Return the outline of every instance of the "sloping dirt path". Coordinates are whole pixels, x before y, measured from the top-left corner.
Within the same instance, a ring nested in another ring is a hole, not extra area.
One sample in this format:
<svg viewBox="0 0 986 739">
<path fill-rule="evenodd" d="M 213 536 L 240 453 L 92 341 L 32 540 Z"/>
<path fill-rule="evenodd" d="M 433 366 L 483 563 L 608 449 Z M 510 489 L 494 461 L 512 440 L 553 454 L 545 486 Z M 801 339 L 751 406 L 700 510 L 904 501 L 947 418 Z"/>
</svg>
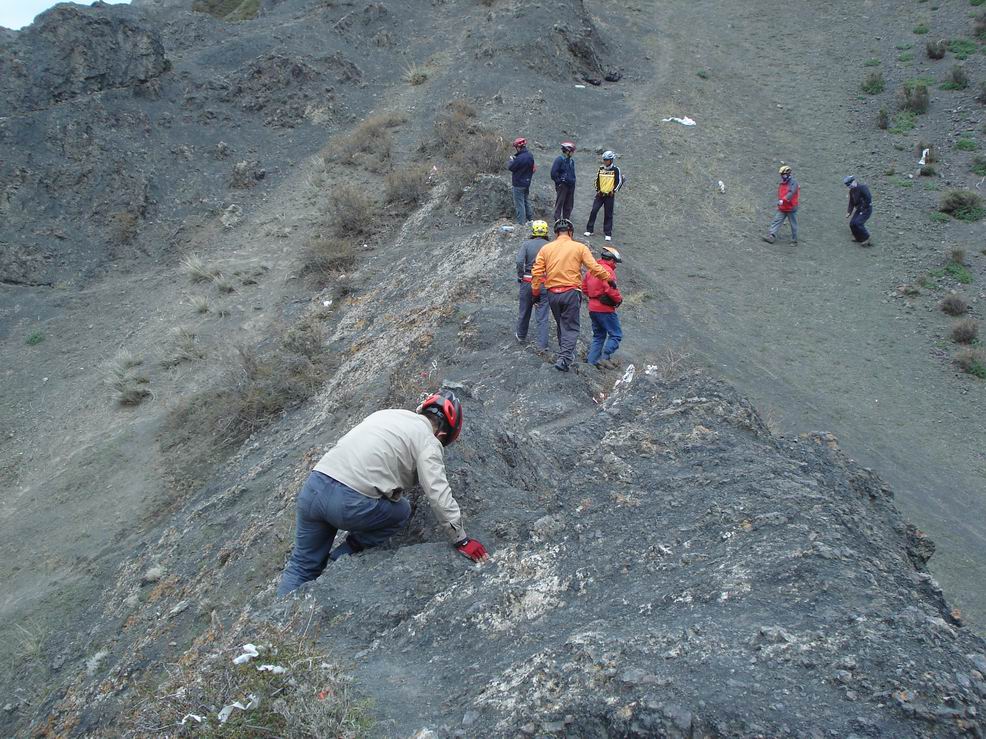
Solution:
<svg viewBox="0 0 986 739">
<path fill-rule="evenodd" d="M 640 25 L 654 74 L 646 84 L 634 86 L 627 101 L 631 114 L 613 122 L 610 133 L 631 181 L 618 206 L 616 243 L 629 253 L 625 271 L 653 287 L 689 323 L 697 352 L 774 417 L 783 432 L 826 429 L 836 434 L 845 449 L 892 484 L 903 513 L 933 538 L 939 549 L 930 566 L 950 599 L 980 632 L 986 621 L 986 455 L 983 448 L 986 393 L 981 383 L 957 375 L 929 352 L 927 333 L 887 297 L 888 283 L 895 272 L 894 243 L 920 235 L 922 213 L 895 213 L 878 207 L 872 223 L 877 247 L 865 251 L 852 244 L 844 217 L 846 192 L 840 181 L 872 149 L 890 145 L 852 124 L 849 100 L 857 80 L 844 70 L 861 69 L 871 31 L 859 21 L 858 3 L 800 4 L 785 13 L 764 2 L 726 4 L 704 1 L 641 5 Z M 759 240 L 772 214 L 777 166 L 790 162 L 803 188 L 800 247 L 789 246 L 786 230 L 773 246 Z M 659 344 L 681 327 L 642 322 L 627 311 L 628 348 Z M 684 114 L 698 121 L 693 129 L 659 119 Z M 889 3 L 866 3 L 870 15 L 895 12 Z"/>
</svg>

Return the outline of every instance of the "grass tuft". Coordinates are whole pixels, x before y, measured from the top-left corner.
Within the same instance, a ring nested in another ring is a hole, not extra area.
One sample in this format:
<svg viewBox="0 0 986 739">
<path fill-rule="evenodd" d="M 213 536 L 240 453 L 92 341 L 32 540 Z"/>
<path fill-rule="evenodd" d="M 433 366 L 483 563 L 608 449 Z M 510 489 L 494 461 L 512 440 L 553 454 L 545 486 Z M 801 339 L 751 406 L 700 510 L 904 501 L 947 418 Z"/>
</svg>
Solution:
<svg viewBox="0 0 986 739">
<path fill-rule="evenodd" d="M 147 387 L 150 379 L 138 369 L 144 362 L 128 350 L 120 350 L 109 362 L 106 369 L 106 383 L 112 391 L 116 400 L 120 405 L 133 406 L 138 404 L 151 395 Z"/>
<path fill-rule="evenodd" d="M 216 278 L 219 274 L 219 270 L 206 264 L 198 255 L 187 255 L 181 261 L 181 268 L 193 283 L 209 282 Z"/>
<path fill-rule="evenodd" d="M 419 165 L 408 165 L 387 175 L 385 186 L 385 199 L 387 203 L 406 206 L 407 210 L 412 209 L 422 202 L 430 189 L 430 179 L 431 168 L 426 164 Z"/>
<path fill-rule="evenodd" d="M 428 74 L 424 67 L 412 62 L 405 66 L 403 73 L 403 78 L 406 83 L 412 86 L 419 86 L 428 80 Z"/>
<path fill-rule="evenodd" d="M 962 151 L 974 151 L 979 148 L 978 144 L 974 139 L 963 137 L 957 140 L 955 144 L 955 148 Z"/>
<path fill-rule="evenodd" d="M 202 295 L 195 295 L 190 298 L 190 304 L 194 311 L 199 314 L 209 313 L 210 309 L 210 304 L 208 298 Z"/>
<path fill-rule="evenodd" d="M 941 196 L 939 208 L 941 212 L 946 213 L 959 220 L 970 222 L 978 221 L 986 215 L 982 197 L 978 194 L 969 190 L 952 190 L 945 193 Z"/>
<path fill-rule="evenodd" d="M 968 310 L 968 304 L 960 295 L 952 294 L 947 296 L 940 302 L 939 307 L 942 311 L 949 315 L 956 316 L 965 314 Z"/>
<path fill-rule="evenodd" d="M 969 83 L 969 78 L 964 68 L 960 65 L 954 65 L 951 70 L 949 77 L 940 85 L 940 89 L 947 90 L 962 90 L 967 88 Z"/>
<path fill-rule="evenodd" d="M 878 71 L 869 73 L 865 78 L 861 85 L 862 91 L 867 94 L 873 95 L 881 93 L 885 88 L 885 81 L 882 73 Z"/>
<path fill-rule="evenodd" d="M 942 59 L 948 51 L 948 42 L 943 39 L 942 40 L 932 41 L 928 41 L 926 44 L 926 53 L 929 58 L 937 60 Z"/>
<path fill-rule="evenodd" d="M 922 79 L 916 79 L 908 82 L 903 86 L 900 106 L 904 111 L 916 114 L 922 114 L 927 112 L 930 102 L 930 97 L 928 91 L 928 87 L 929 81 Z"/>
<path fill-rule="evenodd" d="M 923 35 L 928 33 L 930 29 L 926 23 L 922 22 L 913 28 L 913 33 L 919 35 Z"/>
<path fill-rule="evenodd" d="M 43 332 L 40 330 L 34 330 L 25 338 L 25 343 L 30 346 L 35 346 L 43 342 L 45 337 Z"/>
<path fill-rule="evenodd" d="M 957 366 L 965 372 L 974 376 L 980 379 L 986 379 L 986 353 L 979 349 L 970 348 L 964 349 L 957 353 L 953 360 Z"/>
<path fill-rule="evenodd" d="M 914 129 L 916 124 L 916 115 L 912 112 L 905 110 L 898 112 L 893 119 L 893 123 L 889 130 L 892 134 L 902 134 L 910 131 Z"/>
<path fill-rule="evenodd" d="M 968 344 L 975 342 L 978 337 L 978 323 L 973 319 L 964 319 L 955 323 L 952 328 L 950 334 L 953 341 L 957 343 Z"/>
</svg>

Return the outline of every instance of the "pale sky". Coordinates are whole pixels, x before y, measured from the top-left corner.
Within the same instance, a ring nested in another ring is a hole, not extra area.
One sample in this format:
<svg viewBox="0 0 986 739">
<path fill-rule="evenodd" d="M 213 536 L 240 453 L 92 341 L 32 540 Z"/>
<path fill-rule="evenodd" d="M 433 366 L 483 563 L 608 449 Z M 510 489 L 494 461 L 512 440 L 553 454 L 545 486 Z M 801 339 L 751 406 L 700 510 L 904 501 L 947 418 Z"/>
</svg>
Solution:
<svg viewBox="0 0 986 739">
<path fill-rule="evenodd" d="M 0 0 L 0 26 L 13 29 L 18 29 L 31 23 L 36 15 L 51 7 L 56 3 L 51 0 Z M 106 0 L 111 3 L 129 2 L 129 0 Z M 79 4 L 91 4 L 87 2 Z"/>
</svg>

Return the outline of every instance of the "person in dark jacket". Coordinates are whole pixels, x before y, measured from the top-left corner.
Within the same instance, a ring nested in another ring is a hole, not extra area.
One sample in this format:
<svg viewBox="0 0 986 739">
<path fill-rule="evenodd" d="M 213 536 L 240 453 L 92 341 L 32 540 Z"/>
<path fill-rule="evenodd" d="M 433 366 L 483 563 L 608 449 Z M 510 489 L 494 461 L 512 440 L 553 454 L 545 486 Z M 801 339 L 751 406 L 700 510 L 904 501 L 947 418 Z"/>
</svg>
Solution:
<svg viewBox="0 0 986 739">
<path fill-rule="evenodd" d="M 604 281 L 590 273 L 586 273 L 583 279 L 582 291 L 589 299 L 588 305 L 593 335 L 586 361 L 596 368 L 616 368 L 618 365 L 610 359 L 620 345 L 623 335 L 617 310 L 623 299 L 616 285 L 615 265 L 623 260 L 615 248 L 606 246 L 600 251 L 599 264 L 610 273 L 610 281 Z"/>
<path fill-rule="evenodd" d="M 623 186 L 624 180 L 619 167 L 615 166 L 614 161 L 616 157 L 614 151 L 608 150 L 602 154 L 602 162 L 595 179 L 595 195 L 584 236 L 592 236 L 598 211 L 601 206 L 604 210 L 604 231 L 605 241 L 611 241 L 613 228 L 613 216 L 616 192 Z"/>
<path fill-rule="evenodd" d="M 865 226 L 866 221 L 872 216 L 872 197 L 868 186 L 857 181 L 855 177 L 851 175 L 844 178 L 844 183 L 849 189 L 848 209 L 846 217 L 850 219 L 850 228 L 854 239 L 862 246 L 867 246 L 871 245 L 870 235 Z"/>
<path fill-rule="evenodd" d="M 541 249 L 548 241 L 549 227 L 544 220 L 535 220 L 531 226 L 531 238 L 522 243 L 516 257 L 517 280 L 519 284 L 519 314 L 515 336 L 520 343 L 526 342 L 532 310 L 535 315 L 537 330 L 537 347 L 542 351 L 547 349 L 549 328 L 549 304 L 547 299 L 542 296 L 535 300 L 532 295 L 531 285 L 532 279 L 532 269 L 536 258 Z"/>
<path fill-rule="evenodd" d="M 555 221 L 563 219 L 569 220 L 574 206 L 574 196 L 576 183 L 575 164 L 572 156 L 576 149 L 574 143 L 567 141 L 561 144 L 561 153 L 555 160 L 551 169 L 551 178 L 555 184 L 556 194 L 556 202 L 554 210 L 554 217 Z"/>
<path fill-rule="evenodd" d="M 526 146 L 526 138 L 519 137 L 514 140 L 513 144 L 516 153 L 511 156 L 507 166 L 512 175 L 512 191 L 516 214 L 516 222 L 522 225 L 532 221 L 532 211 L 529 199 L 529 190 L 534 172 L 536 168 L 533 156 Z"/>
</svg>

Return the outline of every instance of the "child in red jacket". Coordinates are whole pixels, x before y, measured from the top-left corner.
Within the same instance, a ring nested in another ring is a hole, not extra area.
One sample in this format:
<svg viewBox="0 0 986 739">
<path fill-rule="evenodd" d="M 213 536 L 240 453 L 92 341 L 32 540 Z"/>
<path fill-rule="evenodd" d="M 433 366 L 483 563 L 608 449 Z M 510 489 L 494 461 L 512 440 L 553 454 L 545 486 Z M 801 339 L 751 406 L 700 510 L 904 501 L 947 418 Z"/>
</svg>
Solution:
<svg viewBox="0 0 986 739">
<path fill-rule="evenodd" d="M 589 313 L 592 325 L 593 336 L 586 362 L 598 368 L 614 368 L 619 366 L 610 359 L 619 347 L 623 335 L 616 309 L 622 302 L 622 296 L 617 288 L 587 272 L 583 279 L 582 291 L 589 299 Z M 599 262 L 611 275 L 611 281 L 614 286 L 616 279 L 615 265 L 622 261 L 618 250 L 607 245 L 600 252 Z"/>
</svg>

